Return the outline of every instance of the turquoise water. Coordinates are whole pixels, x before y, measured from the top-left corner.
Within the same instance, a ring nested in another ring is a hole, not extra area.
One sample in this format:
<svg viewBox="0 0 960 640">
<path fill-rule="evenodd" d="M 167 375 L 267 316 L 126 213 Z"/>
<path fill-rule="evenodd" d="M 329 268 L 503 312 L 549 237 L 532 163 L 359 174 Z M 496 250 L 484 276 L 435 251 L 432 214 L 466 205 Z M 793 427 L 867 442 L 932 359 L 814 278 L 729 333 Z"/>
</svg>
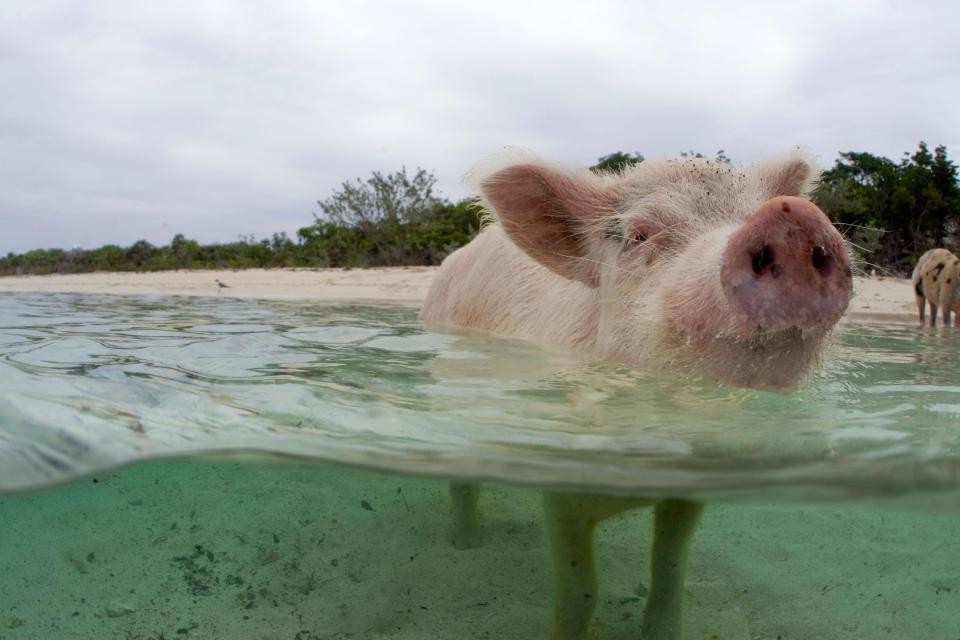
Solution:
<svg viewBox="0 0 960 640">
<path fill-rule="evenodd" d="M 691 555 L 685 638 L 960 638 L 960 370 L 960 338 L 954 332 L 844 325 L 822 368 L 796 393 L 783 395 L 726 388 L 689 379 L 659 379 L 635 368 L 586 362 L 519 342 L 427 332 L 410 309 L 191 298 L 0 294 L 0 494 L 0 585 L 0 638 L 469 638 L 544 638 L 549 619 L 550 574 L 536 487 L 696 497 L 710 502 Z M 604 595 L 597 613 L 597 637 L 636 638 L 650 515 L 638 511 L 602 526 L 600 560 Z M 484 548 L 460 553 L 449 546 L 446 478 L 491 480 L 482 498 Z"/>
<path fill-rule="evenodd" d="M 824 367 L 800 391 L 788 395 L 733 389 L 678 378 L 664 379 L 630 367 L 584 362 L 528 344 L 425 331 L 412 309 L 270 303 L 219 298 L 150 298 L 67 295 L 4 295 L 0 305 L 0 492 L 14 492 L 50 485 L 146 458 L 204 453 L 271 454 L 448 478 L 476 478 L 543 487 L 568 486 L 655 495 L 667 493 L 726 499 L 779 497 L 820 498 L 913 496 L 921 502 L 960 487 L 960 343 L 953 335 L 906 328 L 845 326 Z"/>
</svg>

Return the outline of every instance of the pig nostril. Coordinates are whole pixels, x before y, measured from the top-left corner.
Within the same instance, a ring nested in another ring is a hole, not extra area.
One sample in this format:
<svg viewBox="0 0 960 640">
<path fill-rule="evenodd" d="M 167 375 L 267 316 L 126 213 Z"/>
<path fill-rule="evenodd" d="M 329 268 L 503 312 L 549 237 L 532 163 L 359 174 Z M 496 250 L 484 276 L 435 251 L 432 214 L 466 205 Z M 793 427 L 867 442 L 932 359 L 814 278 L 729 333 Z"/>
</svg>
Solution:
<svg viewBox="0 0 960 640">
<path fill-rule="evenodd" d="M 766 269 L 770 265 L 774 262 L 774 255 L 771 247 L 764 243 L 757 252 L 751 255 L 753 271 L 758 275 L 762 274 Z"/>
<path fill-rule="evenodd" d="M 811 259 L 812 264 L 817 271 L 826 272 L 829 268 L 832 261 L 832 258 L 823 246 L 818 246 L 813 248 Z"/>
</svg>

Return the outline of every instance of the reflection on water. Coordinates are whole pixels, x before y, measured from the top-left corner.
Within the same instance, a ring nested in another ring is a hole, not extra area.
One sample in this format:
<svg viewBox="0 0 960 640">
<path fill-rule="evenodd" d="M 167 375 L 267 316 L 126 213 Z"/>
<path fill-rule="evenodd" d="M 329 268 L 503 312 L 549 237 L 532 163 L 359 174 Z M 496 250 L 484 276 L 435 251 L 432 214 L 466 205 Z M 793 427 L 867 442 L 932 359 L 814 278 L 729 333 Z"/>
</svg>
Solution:
<svg viewBox="0 0 960 640">
<path fill-rule="evenodd" d="M 644 371 L 612 363 L 592 363 L 522 342 L 430 332 L 421 326 L 413 309 L 320 305 L 235 300 L 11 294 L 0 296 L 0 490 L 8 492 L 52 484 L 126 463 L 161 456 L 235 452 L 292 457 L 440 477 L 491 479 L 516 484 L 734 499 L 773 496 L 815 498 L 922 495 L 960 487 L 960 376 L 956 369 L 960 345 L 951 332 L 922 332 L 912 328 L 844 326 L 824 366 L 800 391 L 785 395 L 721 387 L 678 378 L 657 378 Z"/>
</svg>

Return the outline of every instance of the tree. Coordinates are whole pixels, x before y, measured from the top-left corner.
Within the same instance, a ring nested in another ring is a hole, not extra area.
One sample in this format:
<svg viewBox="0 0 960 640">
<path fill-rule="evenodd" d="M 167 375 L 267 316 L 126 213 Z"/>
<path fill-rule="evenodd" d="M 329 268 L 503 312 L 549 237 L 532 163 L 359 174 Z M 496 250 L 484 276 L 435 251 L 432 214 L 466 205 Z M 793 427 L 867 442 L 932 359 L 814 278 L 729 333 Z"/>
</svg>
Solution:
<svg viewBox="0 0 960 640">
<path fill-rule="evenodd" d="M 362 266 L 436 264 L 452 250 L 469 240 L 479 228 L 479 214 L 458 204 L 454 205 L 443 199 L 435 191 L 436 178 L 433 173 L 420 168 L 410 177 L 404 169 L 388 174 L 374 171 L 369 179 L 344 182 L 327 200 L 317 201 L 323 214 L 314 216 L 315 224 L 299 229 L 297 234 L 306 254 L 331 266 Z"/>
<path fill-rule="evenodd" d="M 199 256 L 200 250 L 199 243 L 193 240 L 187 239 L 183 234 L 177 233 L 171 241 L 168 252 L 172 253 L 172 257 L 177 269 L 183 269 L 190 268 Z"/>
<path fill-rule="evenodd" d="M 707 157 L 704 154 L 691 150 L 684 152 L 680 152 L 681 158 L 688 159 L 703 159 Z M 717 151 L 714 161 L 726 164 L 731 164 L 732 160 L 726 155 L 724 150 L 722 149 Z"/>
<path fill-rule="evenodd" d="M 138 240 L 126 251 L 126 262 L 138 270 L 146 270 L 150 268 L 149 263 L 156 254 L 156 248 L 146 240 Z"/>
<path fill-rule="evenodd" d="M 407 236 L 407 248 L 417 264 L 438 264 L 453 251 L 469 242 L 478 232 L 482 224 L 482 209 L 477 199 L 466 199 L 453 204 L 448 202 L 440 203 L 413 225 Z"/>
<path fill-rule="evenodd" d="M 617 173 L 621 172 L 625 169 L 644 161 L 643 155 L 638 152 L 631 154 L 619 151 L 613 153 L 599 158 L 597 163 L 589 168 L 596 173 Z"/>
<path fill-rule="evenodd" d="M 957 167 L 947 156 L 946 148 L 938 145 L 932 155 L 926 143 L 920 142 L 916 152 L 907 154 L 899 163 L 867 153 L 857 152 L 842 153 L 835 166 L 823 174 L 813 198 L 850 239 L 865 250 L 867 260 L 902 275 L 908 274 L 916 260 L 924 251 L 935 246 L 956 245 L 960 219 L 960 188 L 957 183 Z"/>
<path fill-rule="evenodd" d="M 437 178 L 430 172 L 418 167 L 413 177 L 408 177 L 405 166 L 399 171 L 385 175 L 377 171 L 372 172 L 372 176 L 365 181 L 358 178 L 351 182 L 346 182 L 328 198 L 318 203 L 326 219 L 333 223 L 348 226 L 361 226 L 379 223 L 397 224 L 412 221 L 439 202 L 433 191 Z"/>
</svg>

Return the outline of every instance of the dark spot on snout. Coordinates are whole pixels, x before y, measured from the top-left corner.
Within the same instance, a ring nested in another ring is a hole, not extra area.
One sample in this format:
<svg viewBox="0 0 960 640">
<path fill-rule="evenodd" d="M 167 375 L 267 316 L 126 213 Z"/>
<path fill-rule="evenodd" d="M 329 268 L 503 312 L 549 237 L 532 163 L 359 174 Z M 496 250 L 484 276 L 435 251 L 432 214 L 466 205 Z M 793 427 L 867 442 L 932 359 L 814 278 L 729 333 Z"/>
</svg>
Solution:
<svg viewBox="0 0 960 640">
<path fill-rule="evenodd" d="M 785 199 L 782 203 L 782 211 L 788 214 L 791 210 L 789 204 Z"/>
<path fill-rule="evenodd" d="M 769 266 L 774 263 L 774 256 L 772 248 L 765 243 L 759 248 L 759 250 L 751 254 L 752 268 L 755 274 L 762 275 L 767 268 Z"/>
</svg>

